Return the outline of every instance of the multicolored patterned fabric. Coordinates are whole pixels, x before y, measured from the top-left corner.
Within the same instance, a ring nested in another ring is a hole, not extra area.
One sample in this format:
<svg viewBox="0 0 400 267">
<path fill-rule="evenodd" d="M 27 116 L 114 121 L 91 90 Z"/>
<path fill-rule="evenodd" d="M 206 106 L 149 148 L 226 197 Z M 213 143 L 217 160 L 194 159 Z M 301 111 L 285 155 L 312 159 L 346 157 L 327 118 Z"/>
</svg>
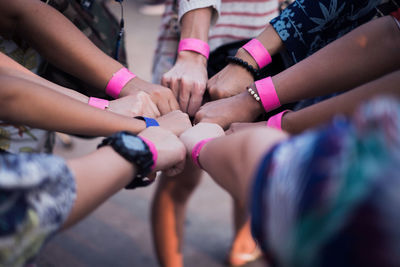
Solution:
<svg viewBox="0 0 400 267">
<path fill-rule="evenodd" d="M 252 198 L 253 233 L 260 243 L 267 256 L 276 266 L 305 267 L 313 266 L 338 267 L 400 266 L 400 193 L 400 103 L 389 99 L 373 100 L 361 108 L 351 122 L 339 117 L 329 125 L 292 138 L 278 145 L 266 155 L 258 171 L 254 184 Z"/>
<path fill-rule="evenodd" d="M 381 0 L 359 0 L 355 1 L 339 0 L 297 0 L 286 8 L 279 16 L 273 19 L 270 23 L 279 35 L 293 61 L 296 63 L 309 56 L 323 47 L 373 18 L 377 13 L 375 8 L 381 3 Z"/>
<path fill-rule="evenodd" d="M 27 152 L 43 152 L 48 153 L 52 151 L 54 140 L 54 135 L 50 132 L 44 130 L 31 128 L 23 125 L 11 125 L 5 121 L 0 121 L 0 149 L 2 149 L 12 153 Z M 0 52 L 5 54 L 28 69 L 35 73 L 40 74 L 42 68 L 43 60 L 37 52 L 26 44 L 27 43 L 22 42 L 18 44 L 11 40 L 7 40 L 0 37 Z"/>
<path fill-rule="evenodd" d="M 76 191 L 74 177 L 61 158 L 44 154 L 19 154 L 19 155 L 0 153 L 0 266 L 23 266 L 33 260 L 49 237 L 57 231 L 67 218 L 76 197 Z"/>
</svg>

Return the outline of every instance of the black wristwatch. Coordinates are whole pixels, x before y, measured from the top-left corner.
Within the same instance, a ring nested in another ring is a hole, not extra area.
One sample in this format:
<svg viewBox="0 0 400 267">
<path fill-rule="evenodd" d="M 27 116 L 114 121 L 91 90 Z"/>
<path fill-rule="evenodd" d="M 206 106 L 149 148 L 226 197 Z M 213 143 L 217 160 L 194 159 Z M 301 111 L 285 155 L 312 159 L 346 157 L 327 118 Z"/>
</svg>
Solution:
<svg viewBox="0 0 400 267">
<path fill-rule="evenodd" d="M 154 181 L 147 178 L 151 171 L 151 167 L 154 163 L 153 159 L 153 155 L 148 146 L 142 139 L 135 135 L 125 131 L 121 131 L 123 132 L 118 132 L 106 138 L 99 144 L 97 148 L 105 146 L 110 146 L 119 154 L 128 161 L 135 165 L 137 169 L 137 174 L 132 180 L 125 188 L 128 189 L 133 189 L 137 187 L 141 187 L 146 186 L 152 183 Z"/>
</svg>

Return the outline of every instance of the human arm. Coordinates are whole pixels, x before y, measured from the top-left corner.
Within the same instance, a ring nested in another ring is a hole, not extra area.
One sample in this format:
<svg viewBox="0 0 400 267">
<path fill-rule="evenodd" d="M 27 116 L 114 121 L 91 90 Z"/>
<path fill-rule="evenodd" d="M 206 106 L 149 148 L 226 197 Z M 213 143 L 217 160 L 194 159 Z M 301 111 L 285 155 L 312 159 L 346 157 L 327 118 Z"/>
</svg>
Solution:
<svg viewBox="0 0 400 267">
<path fill-rule="evenodd" d="M 359 106 L 363 103 L 374 97 L 382 95 L 391 97 L 400 98 L 400 92 L 399 88 L 400 80 L 400 71 L 395 71 L 380 78 L 349 91 L 342 94 L 323 101 L 296 111 L 284 113 L 281 119 L 281 129 L 291 134 L 298 134 L 306 130 L 314 128 L 330 121 L 339 114 L 348 117 L 350 117 Z M 229 134 L 250 128 L 259 127 L 267 127 L 267 121 L 261 121 L 263 122 L 251 123 L 232 123 L 226 134 Z"/>
<path fill-rule="evenodd" d="M 400 90 L 399 86 L 400 82 L 400 71 L 398 70 L 373 81 L 337 96 L 334 97 L 294 112 L 287 112 L 282 118 L 282 129 L 292 134 L 297 134 L 303 131 L 328 122 L 337 114 L 342 114 L 349 117 L 362 103 L 378 95 L 386 95 L 395 97 L 400 99 Z"/>
<path fill-rule="evenodd" d="M 26 40 L 34 47 L 49 61 L 61 69 L 100 90 L 104 90 L 115 72 L 123 68 L 122 64 L 108 56 L 98 48 L 66 18 L 53 8 L 37 0 L 32 1 L 28 0 L 5 1 L 0 0 L 0 32 L 3 36 L 11 38 L 15 36 Z M 144 91 L 151 95 L 152 99 L 163 115 L 173 110 L 178 109 L 178 105 L 172 94 L 168 89 L 158 85 L 154 85 L 143 80 L 136 76 L 128 82 L 122 89 L 119 95 L 121 97 L 132 94 L 136 94 L 139 91 Z"/>
<path fill-rule="evenodd" d="M 333 41 L 355 28 L 372 19 L 376 12 L 375 7 L 382 1 L 376 0 L 346 1 L 340 0 L 333 2 L 329 0 L 311 1 L 295 1 L 291 4 L 278 16 L 272 20 L 268 24 L 265 29 L 257 38 L 268 51 L 270 55 L 274 55 L 281 50 L 285 49 L 289 57 L 296 63 L 302 60 Z M 254 81 L 251 76 L 244 68 L 230 64 L 211 79 L 208 84 L 207 87 L 214 99 L 231 96 L 243 92 L 250 83 Z M 258 67 L 252 57 L 242 49 L 239 50 L 236 56 L 244 60 L 257 69 Z M 236 80 L 230 77 L 238 77 Z"/>
<path fill-rule="evenodd" d="M 220 99 L 236 95 L 246 90 L 246 87 L 255 81 L 253 77 L 244 67 L 230 63 L 228 65 L 207 81 L 207 89 L 213 99 Z M 284 48 L 283 43 L 276 31 L 269 23 L 264 30 L 256 39 L 259 40 L 271 56 L 275 55 Z M 259 67 L 251 55 L 243 48 L 239 48 L 235 56 L 236 57 L 241 59 L 259 71 Z"/>
<path fill-rule="evenodd" d="M 24 79 L 73 98 L 84 103 L 89 103 L 89 97 L 78 92 L 58 85 L 43 78 L 30 71 L 7 56 L 0 52 L 0 74 L 14 77 L 20 79 Z M 115 100 L 109 101 L 108 109 L 107 110 L 118 114 L 132 117 L 136 116 L 159 117 L 160 113 L 148 94 L 142 91 L 137 91 L 137 92 Z"/>
<path fill-rule="evenodd" d="M 320 50 L 313 55 L 271 78 L 278 98 L 281 105 L 309 98 L 347 91 L 398 69 L 400 65 L 400 55 L 397 51 L 400 44 L 400 36 L 398 28 L 392 17 L 384 17 L 365 24 Z M 261 103 L 245 96 L 249 92 L 244 92 L 230 100 L 235 100 L 235 105 L 215 112 L 209 112 L 210 107 L 205 106 L 196 115 L 200 122 L 203 117 L 209 122 L 220 121 L 219 117 L 225 117 L 224 126 L 234 122 L 243 121 L 232 115 L 239 113 L 242 118 L 255 118 L 264 112 Z M 251 84 L 251 88 L 257 91 L 255 84 Z M 216 111 L 219 107 L 213 107 Z"/>
<path fill-rule="evenodd" d="M 272 146 L 288 137 L 286 133 L 274 129 L 260 128 L 242 131 L 228 136 L 220 136 L 218 128 L 213 129 L 206 123 L 200 123 L 182 134 L 180 138 L 185 145 L 189 155 L 196 143 L 206 138 L 218 136 L 216 138 L 206 143 L 201 150 L 199 156 L 199 161 L 203 169 L 208 172 L 215 181 L 232 195 L 234 199 L 242 203 L 246 200 L 253 175 L 261 158 Z"/>
<path fill-rule="evenodd" d="M 67 228 L 81 219 L 92 211 L 108 198 L 126 186 L 135 176 L 137 170 L 136 166 L 124 159 L 109 146 L 105 146 L 90 154 L 80 158 L 68 160 L 67 165 L 74 174 L 76 183 L 77 193 L 77 198 L 67 220 L 64 224 L 63 228 Z M 161 128 L 151 127 L 144 131 L 139 135 L 154 143 L 157 150 L 157 162 L 154 171 L 165 170 L 185 160 L 186 151 L 183 145 L 175 135 L 168 131 Z M 99 164 L 102 162 L 107 162 L 107 164 Z"/>
<path fill-rule="evenodd" d="M 162 76 L 161 84 L 171 89 L 179 103 L 181 110 L 193 116 L 200 107 L 208 78 L 207 75 L 207 58 L 203 55 L 193 51 L 184 50 L 178 52 L 177 60 L 171 70 L 170 70 Z M 184 14 L 181 20 L 181 30 L 180 39 L 193 38 L 208 43 L 208 35 L 213 9 L 212 7 L 206 7 L 204 8 L 195 9 Z"/>
<path fill-rule="evenodd" d="M 137 134 L 145 128 L 145 124 L 143 121 L 101 110 L 90 106 L 42 86 L 23 79 L 2 75 L 0 78 L 0 101 L 2 108 L 0 111 L 0 119 L 12 123 L 22 124 L 38 128 L 76 134 L 100 136 L 107 136 L 115 132 L 126 130 Z M 190 122 L 186 114 L 176 111 L 158 118 L 159 125 L 179 134 L 187 127 L 190 127 Z"/>
</svg>

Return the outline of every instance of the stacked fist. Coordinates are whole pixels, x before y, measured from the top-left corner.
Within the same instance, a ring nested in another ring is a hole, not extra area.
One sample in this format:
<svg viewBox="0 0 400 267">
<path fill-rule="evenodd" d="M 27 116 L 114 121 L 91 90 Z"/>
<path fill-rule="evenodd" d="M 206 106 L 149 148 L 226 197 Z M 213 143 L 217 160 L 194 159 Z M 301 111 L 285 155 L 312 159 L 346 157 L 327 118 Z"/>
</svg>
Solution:
<svg viewBox="0 0 400 267">
<path fill-rule="evenodd" d="M 157 119 L 161 127 L 150 127 L 141 132 L 139 136 L 143 137 L 150 141 L 155 145 L 158 155 L 157 161 L 154 170 L 155 172 L 162 170 L 166 172 L 166 174 L 171 176 L 179 174 L 183 169 L 187 159 L 186 155 L 190 155 L 195 144 L 204 139 L 219 137 L 225 135 L 224 131 L 219 125 L 211 123 L 200 123 L 193 127 L 192 126 L 190 121 L 188 115 L 180 111 L 174 111 Z M 149 177 L 154 178 L 154 174 Z"/>
</svg>

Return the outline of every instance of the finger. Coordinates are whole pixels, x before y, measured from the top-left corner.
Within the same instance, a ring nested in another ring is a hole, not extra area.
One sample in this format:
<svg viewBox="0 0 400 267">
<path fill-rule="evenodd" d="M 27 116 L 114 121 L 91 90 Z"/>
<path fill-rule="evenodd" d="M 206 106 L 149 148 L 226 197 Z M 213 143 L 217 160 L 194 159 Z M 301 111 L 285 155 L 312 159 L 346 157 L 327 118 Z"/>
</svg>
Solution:
<svg viewBox="0 0 400 267">
<path fill-rule="evenodd" d="M 161 80 L 161 84 L 160 82 L 161 85 L 170 89 L 171 89 L 171 90 L 174 94 L 175 96 L 175 93 L 172 87 L 172 83 L 171 80 L 173 80 L 169 77 L 165 76 L 163 76 Z"/>
<path fill-rule="evenodd" d="M 162 115 L 169 114 L 167 113 L 171 112 L 171 110 L 168 99 L 162 99 L 157 103 L 157 107 L 161 114 Z"/>
<path fill-rule="evenodd" d="M 203 116 L 201 113 L 197 112 L 195 115 L 194 121 L 194 125 L 197 124 L 202 120 Z"/>
<path fill-rule="evenodd" d="M 147 104 L 146 106 L 150 111 L 152 114 L 154 118 L 159 117 L 161 114 L 157 107 L 154 103 L 153 101 L 149 100 L 148 106 Z"/>
<path fill-rule="evenodd" d="M 231 126 L 226 132 L 225 130 L 225 134 L 228 135 L 235 133 L 234 132 L 234 131 Z"/>
<path fill-rule="evenodd" d="M 168 99 L 169 105 L 171 110 L 179 110 L 180 108 L 178 103 L 176 99 L 177 98 L 171 97 Z"/>
<path fill-rule="evenodd" d="M 198 84 L 192 93 L 192 94 L 189 101 L 188 108 L 188 114 L 193 117 L 200 108 L 202 102 L 204 90 L 204 88 L 200 88 L 200 87 Z"/>
<path fill-rule="evenodd" d="M 175 165 L 169 169 L 165 171 L 165 174 L 168 176 L 175 176 L 181 173 L 184 169 L 185 165 L 185 161 L 181 162 Z"/>
<path fill-rule="evenodd" d="M 190 96 L 192 88 L 193 85 L 182 80 L 181 80 L 180 84 L 179 101 L 180 108 L 183 112 L 187 113 L 187 110 Z"/>
<path fill-rule="evenodd" d="M 176 100 L 177 99 L 179 98 L 180 88 L 180 82 L 176 79 L 172 79 L 170 82 L 170 87 L 169 87 L 172 91 Z"/>
</svg>

